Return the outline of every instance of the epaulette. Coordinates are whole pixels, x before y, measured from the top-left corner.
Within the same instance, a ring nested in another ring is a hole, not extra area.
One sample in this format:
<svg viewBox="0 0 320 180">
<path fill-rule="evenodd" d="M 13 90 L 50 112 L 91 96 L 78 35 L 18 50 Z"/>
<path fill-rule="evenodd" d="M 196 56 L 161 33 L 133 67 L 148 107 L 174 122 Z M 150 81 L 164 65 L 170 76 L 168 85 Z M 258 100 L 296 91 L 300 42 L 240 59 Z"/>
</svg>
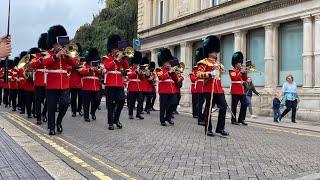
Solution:
<svg viewBox="0 0 320 180">
<path fill-rule="evenodd" d="M 207 59 L 207 58 L 200 60 L 197 64 L 197 66 L 201 64 L 207 65 L 208 64 Z"/>
</svg>

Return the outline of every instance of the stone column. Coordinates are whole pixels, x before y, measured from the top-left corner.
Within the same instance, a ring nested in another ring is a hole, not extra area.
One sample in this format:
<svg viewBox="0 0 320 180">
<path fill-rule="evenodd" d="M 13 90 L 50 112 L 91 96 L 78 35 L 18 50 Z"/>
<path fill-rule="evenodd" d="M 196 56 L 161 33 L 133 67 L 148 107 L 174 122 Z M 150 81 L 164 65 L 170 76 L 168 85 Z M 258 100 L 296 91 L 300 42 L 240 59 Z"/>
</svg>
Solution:
<svg viewBox="0 0 320 180">
<path fill-rule="evenodd" d="M 191 97 L 190 92 L 189 90 L 191 85 L 188 77 L 192 69 L 192 43 L 190 42 L 183 42 L 180 44 L 181 52 L 181 62 L 185 63 L 186 68 L 185 69 L 184 74 L 185 72 L 185 79 L 183 82 L 183 86 L 181 89 L 181 93 L 182 97 L 180 103 L 181 106 L 190 106 L 191 104 Z"/>
<path fill-rule="evenodd" d="M 158 66 L 157 54 L 157 50 L 156 49 L 152 49 L 151 52 L 151 61 L 154 61 L 156 65 L 157 68 Z"/>
<path fill-rule="evenodd" d="M 241 45 L 240 49 L 242 50 L 239 50 L 243 53 L 244 57 L 245 60 L 247 56 L 247 31 L 243 31 L 245 30 L 241 31 L 241 36 L 240 34 L 241 38 Z"/>
<path fill-rule="evenodd" d="M 273 24 L 273 55 L 274 59 L 273 64 L 273 86 L 275 89 L 279 83 L 279 34 L 278 27 L 279 29 L 279 24 Z"/>
<path fill-rule="evenodd" d="M 175 19 L 175 11 L 174 13 L 175 9 L 175 5 L 174 1 L 176 0 L 168 0 L 169 2 L 169 18 L 168 16 L 169 21 L 170 21 L 174 19 Z"/>
<path fill-rule="evenodd" d="M 241 31 L 239 30 L 240 31 L 235 31 L 234 34 L 234 50 L 235 52 L 240 51 L 241 51 Z"/>
<path fill-rule="evenodd" d="M 274 76 L 273 67 L 274 63 L 273 48 L 273 42 L 274 38 L 273 33 L 273 26 L 272 24 L 269 24 L 265 25 L 265 58 L 264 56 L 265 63 L 265 88 L 271 88 L 273 84 L 273 74 Z"/>
<path fill-rule="evenodd" d="M 169 20 L 170 4 L 169 4 L 171 0 L 164 0 L 163 3 L 164 12 L 162 13 L 164 13 L 163 22 L 164 23 L 168 22 Z"/>
<path fill-rule="evenodd" d="M 315 86 L 316 88 L 320 88 L 320 13 L 313 16 L 315 16 L 315 24 L 314 41 L 315 39 L 314 46 L 315 44 L 314 51 L 314 65 L 315 69 L 314 70 Z"/>
<path fill-rule="evenodd" d="M 303 17 L 301 17 L 303 21 L 303 74 L 304 76 L 303 87 L 308 88 L 312 87 L 313 81 L 312 82 L 313 73 L 313 69 L 312 65 L 313 65 L 312 61 L 313 55 L 313 43 L 312 36 L 313 38 L 312 27 L 312 20 L 310 15 Z"/>
</svg>

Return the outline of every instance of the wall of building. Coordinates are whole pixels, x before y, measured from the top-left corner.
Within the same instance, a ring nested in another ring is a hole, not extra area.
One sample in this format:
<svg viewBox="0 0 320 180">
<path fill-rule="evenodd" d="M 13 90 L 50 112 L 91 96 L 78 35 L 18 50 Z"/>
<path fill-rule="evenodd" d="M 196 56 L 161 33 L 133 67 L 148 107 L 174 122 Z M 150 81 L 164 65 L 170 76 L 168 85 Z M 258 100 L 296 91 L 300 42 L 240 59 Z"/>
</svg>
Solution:
<svg viewBox="0 0 320 180">
<path fill-rule="evenodd" d="M 194 16 L 187 13 L 180 18 L 176 19 L 162 25 L 149 27 L 139 31 L 139 37 L 143 40 L 142 50 L 150 52 L 152 61 L 156 61 L 155 56 L 158 48 L 164 47 L 168 47 L 174 50 L 174 47 L 180 47 L 180 58 L 186 65 L 186 74 L 190 73 L 193 62 L 195 46 L 199 45 L 202 38 L 213 34 L 221 37 L 222 47 L 221 59 L 225 65 L 230 65 L 230 54 L 236 51 L 241 51 L 245 53 L 246 58 L 251 58 L 256 64 L 258 72 L 251 75 L 257 83 L 259 90 L 263 96 L 253 98 L 254 108 L 260 115 L 271 115 L 271 111 L 273 94 L 276 90 L 280 90 L 285 76 L 289 73 L 294 74 L 299 87 L 300 100 L 298 118 L 308 120 L 320 120 L 320 5 L 317 0 L 290 0 L 274 1 L 270 2 L 261 0 L 254 1 L 238 0 L 235 4 L 228 2 L 223 6 L 215 8 L 201 10 L 204 12 Z M 189 106 L 191 101 L 191 97 L 189 93 L 190 82 L 186 80 L 182 89 L 183 96 L 181 105 L 185 106 Z M 201 27 L 201 23 L 193 24 L 196 22 L 200 22 L 206 17 L 209 22 L 210 17 L 215 17 L 224 12 L 227 13 L 224 20 Z M 228 83 L 224 83 L 227 99 L 230 99 L 229 94 Z M 236 18 L 227 15 L 236 11 L 240 16 Z M 204 9 L 205 2 L 201 1 L 200 8 Z M 191 8 L 187 12 L 198 12 Z M 223 80 L 228 81 L 228 77 L 226 74 Z M 187 1 L 190 3 L 195 3 L 195 1 Z M 261 8 L 257 5 L 265 5 Z M 243 8 L 241 11 L 235 8 Z M 233 51 L 229 50 L 233 45 Z M 258 4 L 251 4 L 254 2 Z"/>
</svg>

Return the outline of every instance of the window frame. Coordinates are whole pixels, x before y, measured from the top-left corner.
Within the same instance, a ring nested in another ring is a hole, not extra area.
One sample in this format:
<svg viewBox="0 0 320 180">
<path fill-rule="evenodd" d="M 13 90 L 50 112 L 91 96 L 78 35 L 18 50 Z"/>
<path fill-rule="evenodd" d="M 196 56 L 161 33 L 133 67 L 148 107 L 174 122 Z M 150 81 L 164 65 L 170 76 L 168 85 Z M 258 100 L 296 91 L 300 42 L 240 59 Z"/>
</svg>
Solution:
<svg viewBox="0 0 320 180">
<path fill-rule="evenodd" d="M 220 5 L 220 0 L 210 0 L 210 7 L 214 7 Z M 216 1 L 216 5 L 215 3 Z"/>
<path fill-rule="evenodd" d="M 164 0 L 159 0 L 158 3 L 158 25 L 162 25 L 164 22 Z"/>
</svg>

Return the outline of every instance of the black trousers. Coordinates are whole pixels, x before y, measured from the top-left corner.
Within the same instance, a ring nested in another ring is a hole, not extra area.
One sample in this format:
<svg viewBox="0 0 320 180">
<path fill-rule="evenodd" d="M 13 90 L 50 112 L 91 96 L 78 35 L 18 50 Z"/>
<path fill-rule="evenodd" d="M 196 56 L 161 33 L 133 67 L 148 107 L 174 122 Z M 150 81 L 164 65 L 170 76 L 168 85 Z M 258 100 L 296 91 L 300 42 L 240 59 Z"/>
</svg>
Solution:
<svg viewBox="0 0 320 180">
<path fill-rule="evenodd" d="M 146 111 L 147 110 L 151 110 L 153 106 L 152 105 L 153 92 L 144 92 L 143 95 L 144 93 L 144 97 L 146 100 L 146 104 L 144 110 Z"/>
<path fill-rule="evenodd" d="M 221 131 L 225 129 L 225 122 L 227 106 L 227 103 L 225 99 L 225 95 L 223 94 L 213 94 L 212 101 L 212 107 L 215 105 L 217 105 L 219 109 L 218 122 L 217 121 L 216 131 Z M 211 93 L 204 93 L 205 101 L 207 102 L 205 108 L 204 112 L 204 116 L 203 118 L 207 125 L 208 120 L 209 112 L 211 112 L 210 105 Z M 208 131 L 212 131 L 211 115 L 209 121 Z"/>
<path fill-rule="evenodd" d="M 25 112 L 26 108 L 26 91 L 22 90 L 24 89 L 19 89 L 18 92 L 18 104 L 17 106 L 21 108 L 21 112 Z"/>
<path fill-rule="evenodd" d="M 281 118 L 285 116 L 291 109 L 292 113 L 292 117 L 291 118 L 292 122 L 296 122 L 296 112 L 297 104 L 297 100 L 294 101 L 286 100 L 286 108 L 281 115 Z"/>
<path fill-rule="evenodd" d="M 164 94 L 159 94 L 160 98 L 160 122 L 163 123 L 166 121 L 171 121 L 173 110 L 174 112 L 174 106 L 178 101 L 176 94 L 172 94 L 162 93 Z"/>
<path fill-rule="evenodd" d="M 95 114 L 96 111 L 99 105 L 100 101 L 101 94 L 100 91 L 92 91 L 82 90 L 83 104 L 84 113 L 84 117 L 85 119 L 89 119 L 89 112 L 90 110 L 90 114 Z M 90 104 L 91 106 L 91 111 L 90 108 Z"/>
<path fill-rule="evenodd" d="M 192 113 L 193 117 L 194 117 L 198 116 L 198 105 L 199 93 L 192 93 Z"/>
<path fill-rule="evenodd" d="M 46 96 L 46 90 L 44 86 L 36 86 L 35 89 L 35 109 L 37 120 L 38 121 L 40 122 L 41 120 L 41 116 L 46 116 L 47 109 Z M 44 104 L 43 111 L 41 114 L 41 105 Z"/>
<path fill-rule="evenodd" d="M 204 121 L 204 116 L 203 112 L 204 114 L 203 109 L 203 105 L 205 101 L 205 94 L 203 93 L 198 93 L 198 101 L 197 105 L 198 113 L 198 122 L 200 122 Z"/>
<path fill-rule="evenodd" d="M 1 105 L 3 101 L 1 100 L 3 100 L 2 97 L 2 93 L 3 89 L 2 91 L 3 88 L 0 88 L 0 105 Z"/>
<path fill-rule="evenodd" d="M 73 113 L 80 112 L 82 109 L 82 98 L 81 91 L 83 91 L 79 88 L 72 88 L 70 89 L 71 97 L 71 109 Z"/>
<path fill-rule="evenodd" d="M 122 110 L 125 103 L 125 97 L 124 88 L 122 87 L 107 87 L 107 96 L 108 120 L 108 124 L 111 125 L 115 124 L 115 123 L 119 122 L 120 115 Z"/>
<path fill-rule="evenodd" d="M 138 102 L 136 115 L 138 116 L 138 115 L 142 114 L 143 108 L 144 95 L 143 92 L 128 92 L 127 99 L 128 102 L 129 116 L 133 115 L 133 110 L 135 106 L 136 102 Z"/>
<path fill-rule="evenodd" d="M 4 87 L 3 101 L 3 102 L 6 106 L 9 105 L 9 89 L 5 88 Z"/>
<path fill-rule="evenodd" d="M 26 109 L 27 111 L 28 116 L 32 115 L 31 114 L 35 115 L 35 93 L 31 91 L 24 91 L 24 93 L 25 97 L 24 95 L 25 101 L 24 99 Z"/>
<path fill-rule="evenodd" d="M 245 121 L 247 106 L 247 104 L 246 95 L 237 95 L 233 94 L 232 97 L 232 99 L 231 110 L 234 116 L 234 117 L 231 118 L 231 122 L 237 122 L 235 118 L 236 118 L 237 107 L 239 100 L 241 104 L 240 108 L 240 111 L 238 119 L 238 123 L 241 123 Z"/>
<path fill-rule="evenodd" d="M 13 110 L 14 109 L 16 109 L 17 105 L 17 101 L 18 89 L 11 89 L 9 92 L 9 105 L 11 101 L 12 103 Z"/>
<path fill-rule="evenodd" d="M 175 104 L 172 105 L 173 111 L 177 111 L 177 108 L 180 103 L 181 97 L 181 93 L 176 93 L 175 96 L 176 100 L 175 98 L 176 101 Z"/>
<path fill-rule="evenodd" d="M 152 108 L 154 108 L 155 100 L 156 102 L 157 93 L 154 91 L 152 94 L 151 104 Z"/>
<path fill-rule="evenodd" d="M 57 124 L 61 124 L 64 116 L 65 116 L 66 112 L 67 112 L 68 106 L 70 102 L 69 89 L 61 90 L 59 90 L 47 89 L 47 93 L 48 113 L 48 129 L 52 130 L 55 129 L 55 125 Z M 59 103 L 59 111 L 57 119 L 57 122 L 55 119 L 55 115 L 58 101 Z"/>
</svg>

